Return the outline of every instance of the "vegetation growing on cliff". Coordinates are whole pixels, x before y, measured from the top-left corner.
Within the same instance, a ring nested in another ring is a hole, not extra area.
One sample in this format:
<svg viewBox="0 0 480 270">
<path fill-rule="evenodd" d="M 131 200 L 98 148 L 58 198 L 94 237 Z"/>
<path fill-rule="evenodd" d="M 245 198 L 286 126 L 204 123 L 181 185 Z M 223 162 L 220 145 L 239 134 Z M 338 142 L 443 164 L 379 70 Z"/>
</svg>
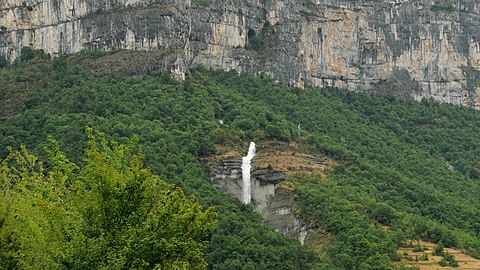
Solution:
<svg viewBox="0 0 480 270">
<path fill-rule="evenodd" d="M 0 145 L 16 147 L 23 143 L 43 160 L 48 156 L 42 149 L 49 144 L 46 137 L 53 134 L 68 157 L 81 167 L 85 164 L 81 157 L 87 146 L 86 126 L 105 132 L 107 138 L 127 144 L 133 135 L 139 135 L 147 167 L 162 178 L 183 189 L 186 194 L 195 196 L 204 207 L 215 206 L 219 214 L 217 226 L 210 237 L 204 252 L 209 269 L 389 269 L 391 261 L 400 259 L 394 250 L 407 239 L 423 239 L 465 249 L 471 254 L 480 256 L 480 214 L 479 185 L 480 113 L 474 110 L 426 101 L 422 102 L 398 101 L 389 96 L 384 97 L 346 92 L 335 89 L 300 89 L 277 84 L 268 79 L 217 71 L 195 70 L 185 82 L 177 82 L 158 74 L 140 77 L 127 76 L 123 74 L 90 74 L 87 66 L 76 65 L 91 56 L 83 55 L 50 61 L 35 57 L 0 71 L 0 94 L 3 107 L 9 108 L 0 119 Z M 259 143 L 264 139 L 288 141 L 294 140 L 336 160 L 338 164 L 327 179 L 301 175 L 292 176 L 290 180 L 297 188 L 301 217 L 314 227 L 323 229 L 335 235 L 335 241 L 321 260 L 310 250 L 262 225 L 259 217 L 250 208 L 212 188 L 207 179 L 207 173 L 198 158 L 215 154 L 214 143 L 235 145 L 253 140 Z M 5 158 L 9 152 L 3 147 L 0 155 Z M 297 125 L 302 126 L 302 136 L 298 138 Z M 6 98 L 18 100 L 14 105 L 8 103 Z"/>
<path fill-rule="evenodd" d="M 9 62 L 3 54 L 0 54 L 0 68 L 3 68 L 8 66 L 9 64 Z"/>
<path fill-rule="evenodd" d="M 436 4 L 431 6 L 430 10 L 436 12 L 445 12 L 450 13 L 455 12 L 460 10 L 452 4 L 446 5 Z"/>
</svg>

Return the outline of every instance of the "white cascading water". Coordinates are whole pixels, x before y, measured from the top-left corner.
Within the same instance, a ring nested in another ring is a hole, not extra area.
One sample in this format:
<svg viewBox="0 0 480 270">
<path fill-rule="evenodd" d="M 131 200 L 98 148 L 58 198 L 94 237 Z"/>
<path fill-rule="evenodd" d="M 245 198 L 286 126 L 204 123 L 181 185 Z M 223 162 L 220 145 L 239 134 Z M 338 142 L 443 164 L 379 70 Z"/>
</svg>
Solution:
<svg viewBox="0 0 480 270">
<path fill-rule="evenodd" d="M 251 200 L 251 181 L 250 177 L 251 171 L 251 161 L 252 159 L 255 155 L 255 143 L 251 141 L 248 152 L 246 156 L 242 158 L 242 167 L 243 189 L 243 193 L 242 195 L 243 203 L 248 204 L 250 204 Z"/>
</svg>

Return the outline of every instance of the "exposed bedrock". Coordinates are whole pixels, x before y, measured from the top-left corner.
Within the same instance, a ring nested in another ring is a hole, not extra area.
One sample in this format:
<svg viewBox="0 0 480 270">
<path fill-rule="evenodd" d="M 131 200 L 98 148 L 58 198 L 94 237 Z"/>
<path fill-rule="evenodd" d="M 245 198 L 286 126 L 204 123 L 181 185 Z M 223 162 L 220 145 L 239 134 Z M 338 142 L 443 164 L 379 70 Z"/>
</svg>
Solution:
<svg viewBox="0 0 480 270">
<path fill-rule="evenodd" d="M 276 80 L 295 85 L 335 86 L 356 91 L 371 91 L 388 92 L 400 97 L 429 98 L 439 101 L 480 108 L 480 2 L 473 0 L 421 0 L 417 1 L 397 0 L 364 1 L 304 0 L 237 0 L 215 1 L 208 5 L 201 4 L 208 1 L 192 0 L 0 0 L 0 52 L 11 60 L 15 59 L 23 46 L 31 46 L 51 54 L 72 53 L 84 49 L 148 51 L 170 49 L 177 59 L 158 64 L 181 80 L 191 67 L 201 65 L 209 67 L 250 72 L 254 74 L 267 74 Z M 156 65 L 150 61 L 145 65 Z"/>
</svg>

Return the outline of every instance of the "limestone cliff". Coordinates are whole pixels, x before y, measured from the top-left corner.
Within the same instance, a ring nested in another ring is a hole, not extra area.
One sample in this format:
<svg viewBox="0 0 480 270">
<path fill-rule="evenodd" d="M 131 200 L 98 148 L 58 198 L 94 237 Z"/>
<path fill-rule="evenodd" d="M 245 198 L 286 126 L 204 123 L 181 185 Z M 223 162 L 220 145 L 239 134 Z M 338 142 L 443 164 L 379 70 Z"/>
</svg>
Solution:
<svg viewBox="0 0 480 270">
<path fill-rule="evenodd" d="M 32 46 L 52 54 L 76 52 L 83 49 L 97 49 L 108 51 L 119 49 L 145 51 L 168 49 L 175 57 L 166 58 L 169 62 L 159 65 L 181 79 L 188 73 L 189 68 L 200 65 L 228 70 L 232 69 L 258 74 L 268 74 L 274 79 L 294 85 L 336 86 L 357 91 L 373 91 L 390 92 L 398 96 L 410 96 L 416 99 L 431 98 L 440 101 L 480 108 L 480 2 L 476 0 L 363 0 L 359 1 L 343 0 L 142 0 L 0 0 L 0 52 L 12 60 L 17 57 L 22 46 Z"/>
</svg>

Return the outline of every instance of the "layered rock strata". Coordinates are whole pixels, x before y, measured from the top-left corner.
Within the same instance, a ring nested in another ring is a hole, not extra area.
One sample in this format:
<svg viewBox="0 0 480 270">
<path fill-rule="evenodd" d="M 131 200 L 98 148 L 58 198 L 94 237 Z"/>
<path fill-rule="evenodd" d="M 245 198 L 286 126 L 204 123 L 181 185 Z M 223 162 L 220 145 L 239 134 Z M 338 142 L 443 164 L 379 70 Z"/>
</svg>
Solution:
<svg viewBox="0 0 480 270">
<path fill-rule="evenodd" d="M 242 158 L 231 157 L 225 159 L 209 161 L 208 164 L 210 168 L 210 177 L 212 184 L 222 191 L 242 200 L 243 196 L 242 163 Z M 284 180 L 284 174 L 276 171 L 264 169 L 254 169 L 254 159 L 252 162 L 252 166 L 251 183 L 251 205 L 254 206 L 256 211 L 262 214 L 265 212 L 270 201 L 274 197 L 276 185 L 281 181 Z"/>
<path fill-rule="evenodd" d="M 249 72 L 255 74 L 266 74 L 279 81 L 302 87 L 306 85 L 339 87 L 357 91 L 371 91 L 388 92 L 400 97 L 429 98 L 439 101 L 480 108 L 480 2 L 473 0 L 381 0 L 377 1 L 325 0 L 226 0 L 220 1 L 188 0 L 0 0 L 0 53 L 12 60 L 19 56 L 22 46 L 31 46 L 51 54 L 73 53 L 84 49 L 145 51 L 166 50 L 175 55 L 159 65 L 180 79 L 184 78 L 190 68 L 201 65 L 209 67 Z"/>
</svg>

